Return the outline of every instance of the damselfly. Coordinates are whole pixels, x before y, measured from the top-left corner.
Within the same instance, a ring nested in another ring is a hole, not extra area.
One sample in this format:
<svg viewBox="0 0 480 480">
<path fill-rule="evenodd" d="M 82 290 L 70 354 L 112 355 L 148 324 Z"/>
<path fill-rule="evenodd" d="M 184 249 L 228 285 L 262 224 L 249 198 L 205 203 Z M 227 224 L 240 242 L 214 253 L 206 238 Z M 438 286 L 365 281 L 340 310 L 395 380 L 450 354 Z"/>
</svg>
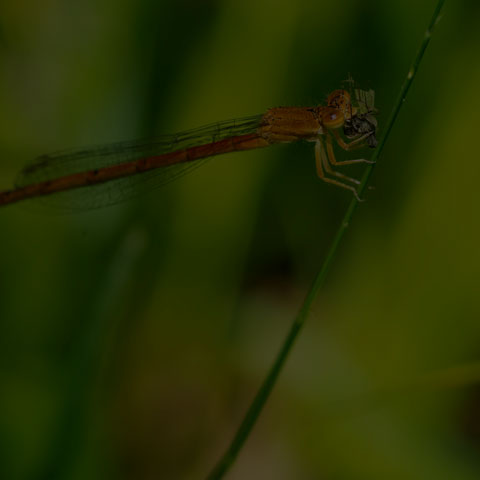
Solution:
<svg viewBox="0 0 480 480">
<path fill-rule="evenodd" d="M 316 168 L 318 176 L 324 181 L 349 190 L 360 200 L 356 188 L 359 181 L 335 170 L 335 166 L 370 162 L 364 159 L 336 161 L 333 148 L 334 141 L 346 151 L 367 146 L 376 147 L 376 124 L 373 92 L 356 89 L 353 100 L 348 90 L 334 90 L 327 98 L 326 106 L 304 107 L 278 107 L 269 109 L 265 114 L 217 123 L 173 135 L 161 136 L 153 140 L 125 142 L 59 152 L 39 157 L 21 171 L 12 190 L 0 192 L 0 207 L 29 199 L 54 199 L 56 204 L 73 210 L 99 207 L 122 201 L 139 192 L 150 190 L 166 183 L 188 172 L 210 157 L 235 151 L 242 151 L 302 140 L 314 143 Z"/>
</svg>

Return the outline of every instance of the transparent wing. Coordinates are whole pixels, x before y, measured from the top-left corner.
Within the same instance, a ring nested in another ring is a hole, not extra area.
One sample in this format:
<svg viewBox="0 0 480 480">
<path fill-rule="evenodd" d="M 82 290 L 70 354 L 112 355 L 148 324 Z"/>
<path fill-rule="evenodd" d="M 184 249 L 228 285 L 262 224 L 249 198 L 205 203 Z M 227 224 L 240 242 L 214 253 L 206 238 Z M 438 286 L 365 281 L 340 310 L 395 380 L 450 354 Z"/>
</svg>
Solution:
<svg viewBox="0 0 480 480">
<path fill-rule="evenodd" d="M 376 113 L 377 111 L 375 107 L 375 93 L 373 89 L 367 90 L 362 90 L 357 88 L 355 91 L 356 105 L 358 109 L 360 114 L 367 114 Z"/>
<path fill-rule="evenodd" d="M 166 135 L 151 139 L 123 142 L 105 145 L 60 151 L 52 154 L 40 156 L 22 170 L 16 179 L 15 186 L 18 188 L 83 172 L 134 161 L 140 159 L 207 144 L 231 137 L 255 132 L 263 116 L 257 115 L 238 119 L 221 122 L 182 132 L 172 135 Z M 66 211 L 74 211 L 97 208 L 118 203 L 158 188 L 188 173 L 204 163 L 206 158 L 195 161 L 175 164 L 94 185 L 89 185 L 40 197 L 34 201 Z"/>
<path fill-rule="evenodd" d="M 70 213 L 86 211 L 113 205 L 144 195 L 173 181 L 194 170 L 205 163 L 209 159 L 202 159 L 192 162 L 186 162 L 168 166 L 127 177 L 117 178 L 104 183 L 93 185 L 88 185 L 78 188 L 63 191 L 44 196 L 41 196 L 27 200 L 27 204 L 33 205 L 35 210 L 38 206 L 50 208 L 58 212 Z"/>
</svg>

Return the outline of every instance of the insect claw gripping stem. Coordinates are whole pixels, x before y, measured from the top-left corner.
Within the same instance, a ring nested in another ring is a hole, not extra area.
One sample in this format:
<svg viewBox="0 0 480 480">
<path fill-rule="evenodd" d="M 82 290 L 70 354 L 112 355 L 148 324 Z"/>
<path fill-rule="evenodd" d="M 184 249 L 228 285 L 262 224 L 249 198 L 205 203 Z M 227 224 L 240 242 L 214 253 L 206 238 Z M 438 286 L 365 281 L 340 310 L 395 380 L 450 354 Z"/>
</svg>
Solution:
<svg viewBox="0 0 480 480">
<path fill-rule="evenodd" d="M 355 189 L 354 195 L 357 201 L 360 202 L 364 202 L 367 200 L 363 198 L 362 198 L 359 196 L 357 191 Z"/>
</svg>

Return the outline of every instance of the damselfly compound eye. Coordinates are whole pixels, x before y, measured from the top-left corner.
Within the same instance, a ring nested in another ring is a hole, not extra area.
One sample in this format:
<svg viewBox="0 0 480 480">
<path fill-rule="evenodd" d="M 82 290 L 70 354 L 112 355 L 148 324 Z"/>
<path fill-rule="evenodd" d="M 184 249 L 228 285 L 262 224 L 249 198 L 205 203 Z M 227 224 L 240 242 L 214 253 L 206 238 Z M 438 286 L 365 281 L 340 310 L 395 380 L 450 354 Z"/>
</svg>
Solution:
<svg viewBox="0 0 480 480">
<path fill-rule="evenodd" d="M 345 117 L 342 111 L 337 109 L 333 107 L 325 107 L 322 116 L 322 122 L 325 127 L 334 129 L 339 128 L 343 126 L 345 122 Z"/>
</svg>

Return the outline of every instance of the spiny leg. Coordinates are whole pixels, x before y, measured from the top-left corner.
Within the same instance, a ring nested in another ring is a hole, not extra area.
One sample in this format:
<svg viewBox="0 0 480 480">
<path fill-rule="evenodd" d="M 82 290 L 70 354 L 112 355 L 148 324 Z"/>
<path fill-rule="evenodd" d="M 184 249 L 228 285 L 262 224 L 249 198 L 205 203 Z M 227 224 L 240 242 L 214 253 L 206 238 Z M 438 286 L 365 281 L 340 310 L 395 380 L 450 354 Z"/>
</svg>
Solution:
<svg viewBox="0 0 480 480">
<path fill-rule="evenodd" d="M 316 144 L 315 148 L 318 148 L 322 163 L 323 168 L 327 174 L 335 176 L 349 182 L 359 185 L 361 182 L 340 172 L 333 170 L 330 165 L 328 159 L 324 146 L 320 139 L 316 141 L 321 145 Z"/>
<path fill-rule="evenodd" d="M 315 156 L 317 173 L 320 179 L 324 181 L 346 189 L 351 191 L 359 202 L 363 201 L 358 195 L 356 189 L 352 186 L 328 177 L 326 177 L 325 173 L 322 166 L 323 162 L 322 157 L 326 155 L 324 149 L 323 145 L 320 139 L 317 139 L 315 146 Z"/>
<path fill-rule="evenodd" d="M 333 148 L 332 139 L 331 135 L 327 132 L 326 136 L 327 140 L 327 150 L 329 162 L 333 165 L 346 165 L 362 163 L 372 164 L 376 163 L 369 160 L 363 159 L 357 159 L 342 161 L 337 161 L 334 154 Z M 334 133 L 336 139 L 340 146 L 346 150 L 349 150 L 343 147 L 340 141 L 347 146 L 352 144 L 346 144 L 340 136 L 337 131 L 333 130 L 333 135 Z"/>
</svg>

